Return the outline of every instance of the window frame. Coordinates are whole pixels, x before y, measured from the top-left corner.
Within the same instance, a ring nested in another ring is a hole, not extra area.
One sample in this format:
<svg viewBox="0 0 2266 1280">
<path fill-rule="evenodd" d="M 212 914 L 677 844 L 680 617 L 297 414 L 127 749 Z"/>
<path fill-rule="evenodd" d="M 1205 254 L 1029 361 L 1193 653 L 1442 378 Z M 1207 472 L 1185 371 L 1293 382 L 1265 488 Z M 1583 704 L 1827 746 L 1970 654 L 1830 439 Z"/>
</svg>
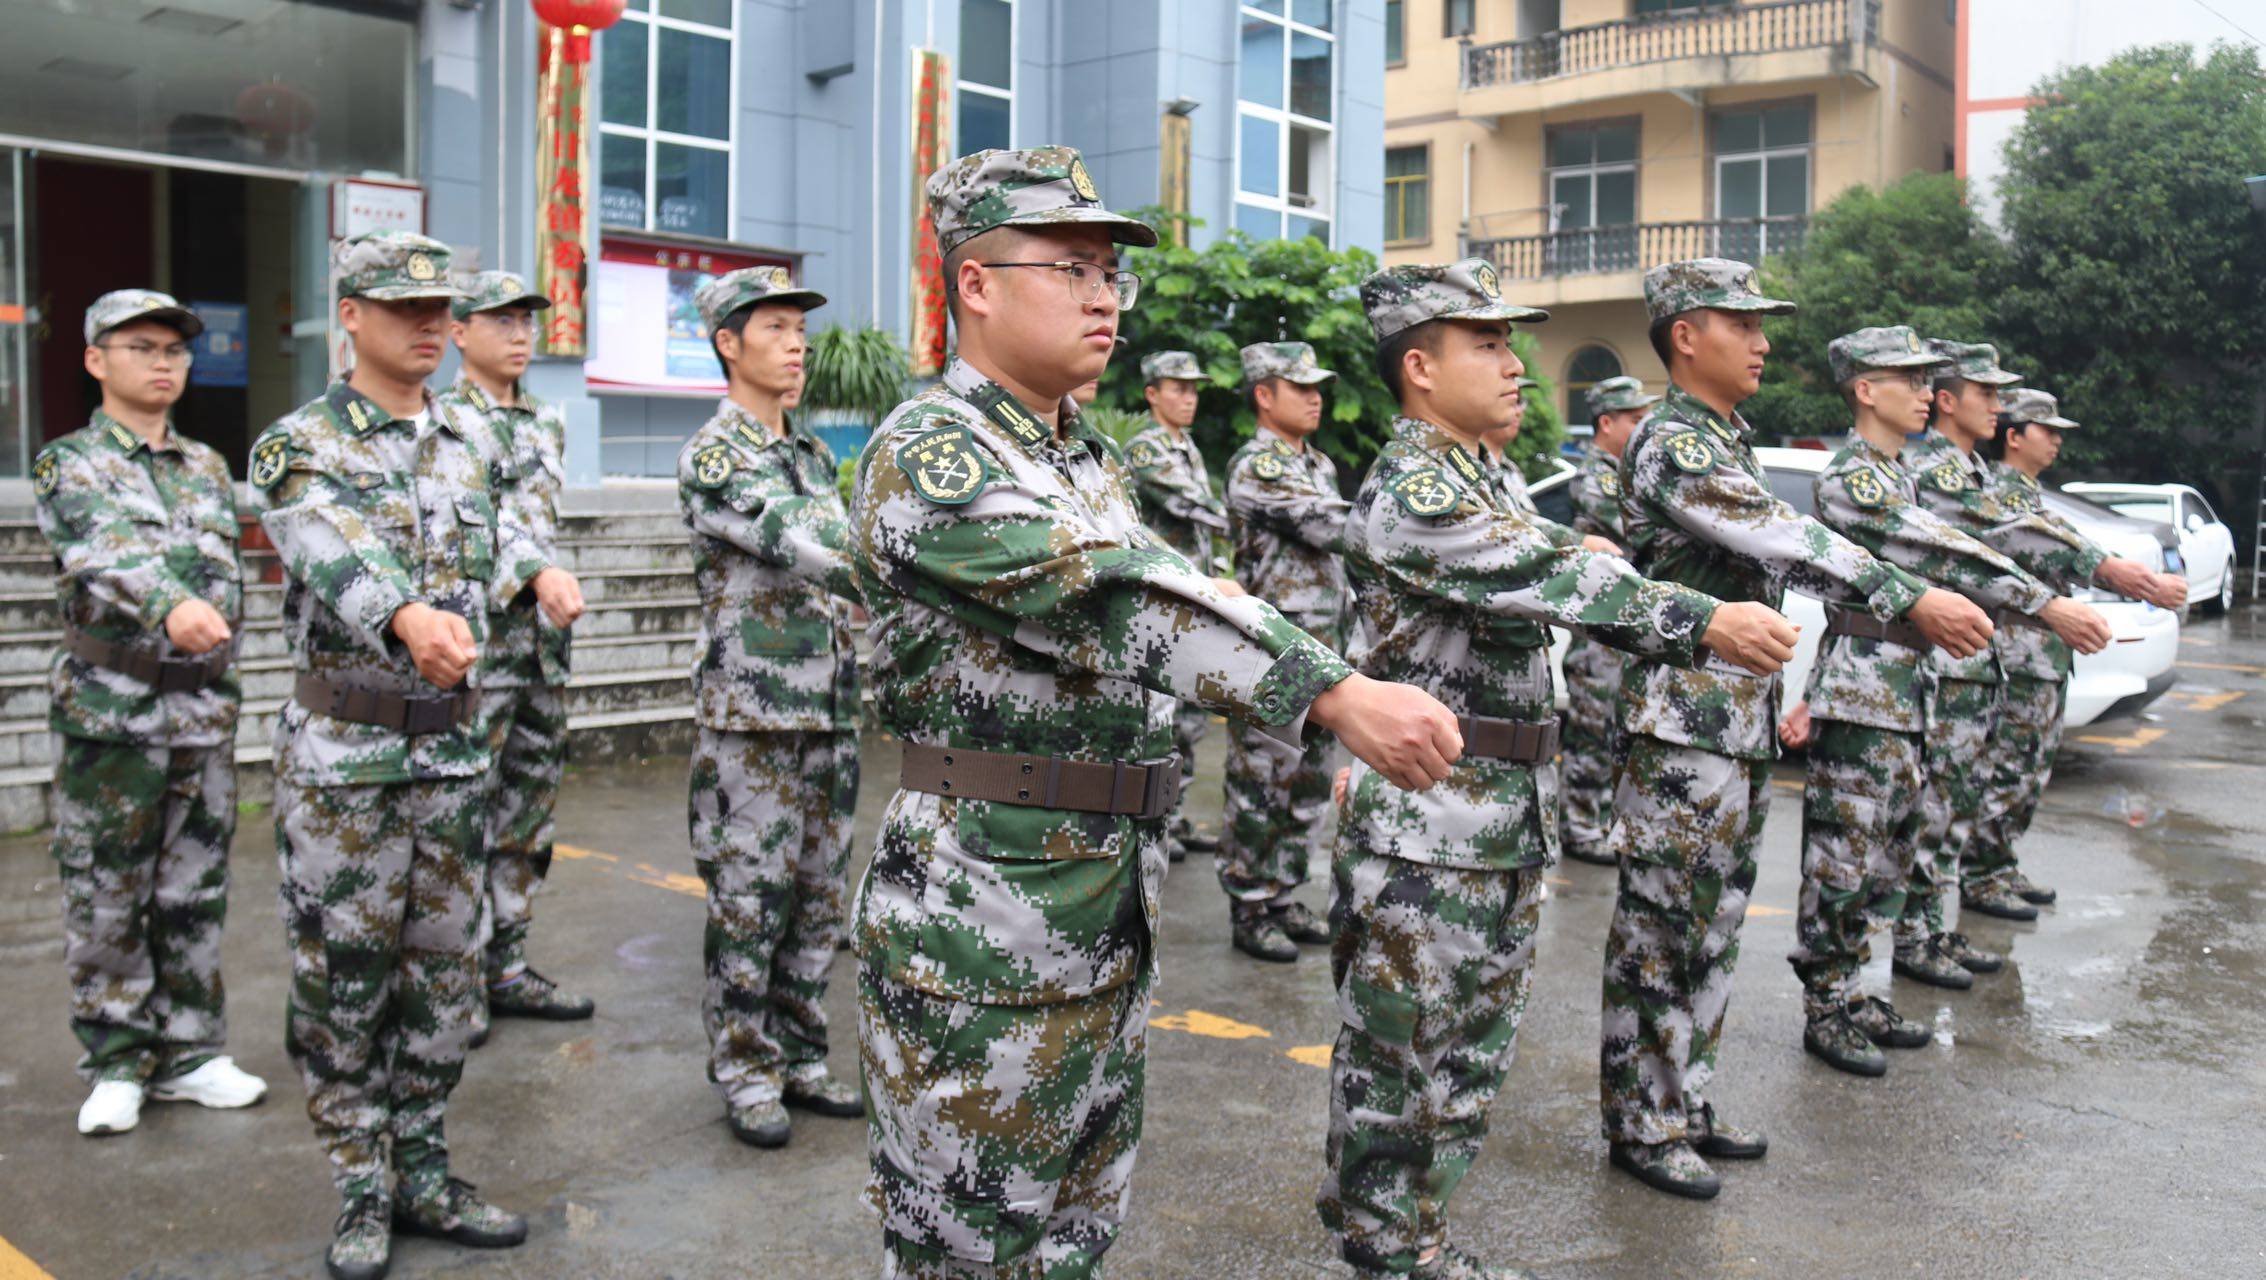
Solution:
<svg viewBox="0 0 2266 1280">
<path fill-rule="evenodd" d="M 1234 9 L 1237 78 L 1231 201 L 1231 215 L 1247 207 L 1276 215 L 1276 239 L 1286 238 L 1287 219 L 1292 216 L 1328 223 L 1327 246 L 1334 249 L 1339 244 L 1340 222 L 1335 203 L 1338 174 L 1337 127 L 1334 116 L 1339 106 L 1342 70 L 1342 45 L 1335 30 L 1320 29 L 1295 20 L 1286 4 L 1282 13 L 1270 13 L 1249 3 L 1238 3 Z M 1256 19 L 1276 25 L 1283 30 L 1283 108 L 1273 108 L 1242 98 L 1241 34 L 1245 20 Z M 1330 82 L 1328 92 L 1333 118 L 1325 121 L 1292 111 L 1294 37 L 1302 33 L 1324 39 L 1330 47 Z M 1324 135 L 1330 179 L 1314 207 L 1294 206 L 1289 197 L 1292 142 L 1295 128 L 1315 129 Z M 1247 191 L 1241 183 L 1244 170 L 1243 120 L 1246 115 L 1273 124 L 1278 141 L 1276 187 L 1280 194 L 1272 196 Z M 1334 7 L 1331 15 L 1333 28 L 1343 12 Z"/>
<path fill-rule="evenodd" d="M 1384 219 L 1387 233 L 1383 243 L 1389 248 L 1422 246 L 1431 243 L 1431 217 L 1427 216 L 1421 235 L 1395 239 L 1389 235 L 1396 200 L 1402 200 L 1403 230 L 1409 230 L 1405 220 L 1405 198 L 1396 188 L 1421 181 L 1426 190 L 1428 216 L 1432 212 L 1429 203 L 1433 178 L 1433 140 L 1426 139 L 1419 142 L 1396 144 L 1388 143 L 1385 149 L 1388 169 L 1393 151 L 1421 151 L 1424 156 L 1422 174 L 1395 176 L 1387 172 L 1382 179 L 1384 187 Z"/>
<path fill-rule="evenodd" d="M 1631 222 L 1619 225 L 1635 226 L 1642 220 L 1643 116 L 1635 115 L 1562 122 L 1544 125 L 1541 203 L 1554 219 L 1556 179 L 1561 175 L 1585 174 L 1589 179 L 1593 220 L 1586 228 L 1555 228 L 1559 230 L 1596 230 L 1601 225 L 1594 221 L 1597 177 L 1605 173 L 1627 171 L 1632 175 Z M 1631 160 L 1599 163 L 1593 159 L 1585 164 L 1558 166 L 1548 163 L 1553 139 L 1562 133 L 1592 132 L 1621 125 L 1632 127 L 1635 139 L 1635 156 Z"/>
<path fill-rule="evenodd" d="M 641 140 L 644 144 L 644 220 L 637 226 L 604 221 L 602 195 L 597 204 L 598 226 L 627 232 L 730 241 L 737 231 L 738 169 L 737 131 L 740 114 L 738 3 L 728 4 L 732 26 L 725 28 L 660 14 L 657 0 L 640 9 L 624 9 L 620 21 L 636 21 L 645 25 L 646 45 L 645 125 L 621 125 L 603 121 L 603 85 L 599 94 L 599 156 L 595 157 L 600 189 L 603 185 L 603 138 L 613 136 Z M 658 125 L 658 90 L 660 79 L 659 31 L 663 28 L 726 41 L 727 95 L 726 137 L 721 140 L 663 130 Z M 723 235 L 715 237 L 658 226 L 657 148 L 662 143 L 722 153 L 725 158 L 725 202 Z"/>
<path fill-rule="evenodd" d="M 1019 78 L 1020 26 L 1021 5 L 1018 0 L 999 0 L 1008 6 L 1008 86 L 1004 91 L 996 86 L 963 79 L 957 69 L 966 65 L 965 51 L 956 44 L 959 54 L 955 61 L 951 132 L 954 155 L 965 154 L 961 142 L 961 96 L 968 92 L 1005 102 L 1007 110 L 1007 147 L 1016 146 L 1017 118 L 1016 112 Z"/>
<path fill-rule="evenodd" d="M 1477 0 L 1442 0 L 1442 34 L 1445 39 L 1458 40 L 1476 35 L 1478 13 Z M 1465 24 L 1459 29 L 1456 22 L 1456 16 L 1459 6 L 1464 10 Z"/>
<path fill-rule="evenodd" d="M 1578 426 L 1594 431 L 1594 419 L 1585 416 L 1574 409 L 1577 403 L 1586 404 L 1588 390 L 1606 378 L 1577 383 L 1573 376 L 1575 363 L 1592 350 L 1603 351 L 1615 361 L 1616 372 L 1607 377 L 1623 376 L 1628 372 L 1628 364 L 1621 352 L 1611 343 L 1603 339 L 1591 338 L 1583 341 L 1570 352 L 1561 366 L 1560 386 L 1565 396 L 1564 420 L 1569 429 Z"/>
<path fill-rule="evenodd" d="M 1816 212 L 1817 129 L 1818 117 L 1815 97 L 1801 96 L 1721 105 L 1710 112 L 1707 120 L 1708 176 L 1711 187 L 1709 202 L 1713 221 L 1724 222 L 1728 216 L 1722 212 L 1723 187 L 1722 167 L 1727 159 L 1735 161 L 1752 159 L 1762 161 L 1763 187 L 1757 204 L 1760 209 L 1768 209 L 1768 161 L 1799 154 L 1805 158 L 1804 211 L 1801 215 L 1771 215 L 1759 212 L 1755 217 L 1790 216 L 1812 217 Z M 1797 146 L 1760 146 L 1754 151 L 1724 152 L 1717 143 L 1722 118 L 1733 114 L 1753 112 L 1759 116 L 1773 108 L 1800 104 L 1809 114 L 1809 140 Z"/>
<path fill-rule="evenodd" d="M 1407 14 L 1408 0 L 1385 0 L 1384 8 L 1385 44 L 1387 52 L 1385 65 L 1387 69 L 1402 68 L 1407 65 Z M 1401 57 L 1396 61 L 1390 56 L 1396 30 L 1399 37 Z"/>
</svg>

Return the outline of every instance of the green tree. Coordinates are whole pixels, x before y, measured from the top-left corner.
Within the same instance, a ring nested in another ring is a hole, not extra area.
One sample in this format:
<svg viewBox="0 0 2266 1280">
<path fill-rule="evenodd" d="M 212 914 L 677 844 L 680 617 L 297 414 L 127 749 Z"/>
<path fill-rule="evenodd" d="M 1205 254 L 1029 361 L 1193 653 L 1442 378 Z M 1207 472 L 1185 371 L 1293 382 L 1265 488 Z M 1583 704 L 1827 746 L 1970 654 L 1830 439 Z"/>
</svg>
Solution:
<svg viewBox="0 0 2266 1280">
<path fill-rule="evenodd" d="M 2010 264 L 2006 246 L 1967 203 L 1965 183 L 1949 174 L 1912 175 L 1880 191 L 1858 186 L 1843 193 L 1817 214 L 1803 245 L 1769 260 L 1761 267 L 1766 290 L 1800 305 L 1795 315 L 1766 319 L 1765 333 L 1772 346 L 1759 392 L 1741 410 L 1763 431 L 1785 437 L 1841 435 L 1850 429 L 1850 415 L 1832 380 L 1826 353 L 1833 338 L 1869 326 L 1911 325 L 1923 338 L 1997 342 L 2003 360 L 2014 361 L 1993 322 L 1993 300 Z"/>
<path fill-rule="evenodd" d="M 2090 428 L 2070 435 L 2065 458 L 2074 470 L 2133 480 L 2179 479 L 2216 493 L 2226 506 L 2247 506 L 2257 480 L 2259 395 L 2266 378 L 2266 231 L 2248 208 L 2242 178 L 2266 169 L 2266 80 L 2256 48 L 2216 45 L 2200 60 L 2186 44 L 2131 50 L 2101 65 L 2057 71 L 2032 89 L 2039 100 L 2007 143 L 2002 218 L 2014 241 L 2015 274 L 1998 299 L 2004 326 L 2017 339 L 2036 384 L 2060 397 L 2064 412 Z"/>
</svg>

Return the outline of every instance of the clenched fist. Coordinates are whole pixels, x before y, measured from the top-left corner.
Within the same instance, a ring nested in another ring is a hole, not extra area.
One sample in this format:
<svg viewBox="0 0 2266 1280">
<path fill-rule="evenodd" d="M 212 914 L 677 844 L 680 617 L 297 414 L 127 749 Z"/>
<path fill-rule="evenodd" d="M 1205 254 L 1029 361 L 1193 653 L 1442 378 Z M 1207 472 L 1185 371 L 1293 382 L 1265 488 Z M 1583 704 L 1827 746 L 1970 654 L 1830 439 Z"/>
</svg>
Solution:
<svg viewBox="0 0 2266 1280">
<path fill-rule="evenodd" d="M 1309 710 L 1310 720 L 1335 734 L 1354 754 L 1403 790 L 1421 791 L 1446 778 L 1464 746 L 1453 713 L 1425 691 L 1409 685 L 1376 681 L 1356 672 L 1315 699 Z"/>
</svg>

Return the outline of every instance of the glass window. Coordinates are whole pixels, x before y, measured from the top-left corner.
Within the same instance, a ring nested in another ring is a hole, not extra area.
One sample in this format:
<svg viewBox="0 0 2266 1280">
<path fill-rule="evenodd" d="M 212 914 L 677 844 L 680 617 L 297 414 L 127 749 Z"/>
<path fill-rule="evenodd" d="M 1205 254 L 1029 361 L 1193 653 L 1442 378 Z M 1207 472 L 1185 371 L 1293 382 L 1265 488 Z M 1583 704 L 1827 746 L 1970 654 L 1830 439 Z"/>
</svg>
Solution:
<svg viewBox="0 0 2266 1280">
<path fill-rule="evenodd" d="M 1429 189 L 1429 148 L 1422 146 L 1388 148 L 1385 159 L 1385 238 L 1388 242 L 1422 240 L 1428 238 L 1430 230 Z"/>
<path fill-rule="evenodd" d="M 732 234 L 731 201 L 733 166 L 733 72 L 736 50 L 734 6 L 730 0 L 658 0 L 658 4 L 632 3 L 620 22 L 599 34 L 598 216 L 602 225 L 727 239 Z"/>
<path fill-rule="evenodd" d="M 957 98 L 958 126 L 956 152 L 963 155 L 989 148 L 1007 148 L 1013 146 L 1014 82 L 1014 6 L 1011 0 L 962 0 L 960 23 L 960 67 Z"/>
<path fill-rule="evenodd" d="M 986 149 L 1006 149 L 1009 145 L 1010 131 L 1009 122 L 1011 100 L 984 94 L 966 93 L 960 98 L 959 153 L 963 155 Z"/>
<path fill-rule="evenodd" d="M 1449 38 L 1457 38 L 1472 34 L 1475 28 L 1475 18 L 1476 0 L 1443 0 L 1443 34 Z"/>
<path fill-rule="evenodd" d="M 1387 0 L 1385 7 L 1385 57 L 1388 65 L 1397 65 L 1405 62 L 1405 0 Z"/>
<path fill-rule="evenodd" d="M 1736 0 L 1636 0 L 1632 11 L 1639 16 L 1701 10 L 1710 7 L 1726 7 Z"/>
<path fill-rule="evenodd" d="M 1623 366 L 1616 353 L 1600 344 L 1580 347 L 1568 361 L 1562 386 L 1566 398 L 1564 420 L 1570 424 L 1587 424 L 1593 422 L 1587 403 L 1588 390 L 1598 383 L 1623 374 Z"/>
<path fill-rule="evenodd" d="M 1552 235 L 1545 248 L 1544 270 L 1547 275 L 1626 270 L 1636 268 L 1637 172 L 1638 138 L 1635 122 L 1620 121 L 1551 130 L 1547 150 L 1551 163 L 1548 180 Z"/>
<path fill-rule="evenodd" d="M 1728 222 L 1757 219 L 1787 220 L 1720 227 L 1714 252 L 1749 262 L 1798 242 L 1810 210 L 1812 111 L 1807 101 L 1729 110 L 1717 114 L 1713 122 L 1716 219 Z"/>
<path fill-rule="evenodd" d="M 1328 239 L 1334 188 L 1334 118 L 1336 38 L 1332 29 L 1332 5 L 1314 0 L 1245 4 L 1240 7 L 1240 52 L 1237 130 L 1237 227 L 1262 238 L 1310 235 Z"/>
</svg>

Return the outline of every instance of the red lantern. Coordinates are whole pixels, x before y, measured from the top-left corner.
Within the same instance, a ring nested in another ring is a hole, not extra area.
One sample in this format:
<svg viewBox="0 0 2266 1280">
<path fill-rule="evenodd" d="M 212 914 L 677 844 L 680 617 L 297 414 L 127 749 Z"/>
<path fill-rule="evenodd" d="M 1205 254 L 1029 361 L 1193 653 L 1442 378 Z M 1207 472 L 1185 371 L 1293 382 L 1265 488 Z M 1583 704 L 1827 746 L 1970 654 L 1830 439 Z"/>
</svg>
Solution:
<svg viewBox="0 0 2266 1280">
<path fill-rule="evenodd" d="M 564 55 L 567 62 L 588 63 L 590 49 L 589 33 L 607 28 L 617 22 L 624 11 L 627 0 L 531 0 L 534 12 L 542 22 L 566 32 Z"/>
</svg>

